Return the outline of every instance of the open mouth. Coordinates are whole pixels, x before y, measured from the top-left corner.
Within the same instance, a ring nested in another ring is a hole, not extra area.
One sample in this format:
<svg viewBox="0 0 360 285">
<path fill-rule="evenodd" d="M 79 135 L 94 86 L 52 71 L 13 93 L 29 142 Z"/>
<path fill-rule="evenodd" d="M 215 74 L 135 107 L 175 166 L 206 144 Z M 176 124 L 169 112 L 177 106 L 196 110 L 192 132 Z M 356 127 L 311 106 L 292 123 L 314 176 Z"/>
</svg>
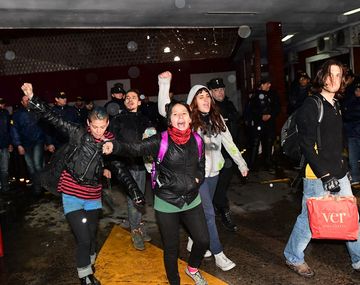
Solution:
<svg viewBox="0 0 360 285">
<path fill-rule="evenodd" d="M 180 129 L 182 129 L 186 127 L 186 126 L 185 122 L 178 122 L 177 124 L 177 128 Z"/>
</svg>

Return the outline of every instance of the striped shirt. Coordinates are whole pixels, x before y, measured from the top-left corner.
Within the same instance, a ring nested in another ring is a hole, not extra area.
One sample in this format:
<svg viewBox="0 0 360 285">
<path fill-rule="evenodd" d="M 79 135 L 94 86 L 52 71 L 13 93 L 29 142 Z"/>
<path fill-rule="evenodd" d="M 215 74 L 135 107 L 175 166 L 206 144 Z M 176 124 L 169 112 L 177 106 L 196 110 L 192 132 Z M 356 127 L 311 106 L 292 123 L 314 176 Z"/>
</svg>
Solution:
<svg viewBox="0 0 360 285">
<path fill-rule="evenodd" d="M 63 170 L 60 177 L 57 189 L 58 192 L 66 193 L 64 194 L 75 196 L 81 199 L 92 200 L 96 200 L 101 198 L 102 185 L 99 180 L 99 184 L 95 186 L 91 185 L 82 185 L 77 182 L 66 170 Z M 108 140 L 114 139 L 114 135 L 107 131 L 104 134 L 104 138 Z M 95 139 L 95 142 L 98 143 L 103 140 Z"/>
</svg>

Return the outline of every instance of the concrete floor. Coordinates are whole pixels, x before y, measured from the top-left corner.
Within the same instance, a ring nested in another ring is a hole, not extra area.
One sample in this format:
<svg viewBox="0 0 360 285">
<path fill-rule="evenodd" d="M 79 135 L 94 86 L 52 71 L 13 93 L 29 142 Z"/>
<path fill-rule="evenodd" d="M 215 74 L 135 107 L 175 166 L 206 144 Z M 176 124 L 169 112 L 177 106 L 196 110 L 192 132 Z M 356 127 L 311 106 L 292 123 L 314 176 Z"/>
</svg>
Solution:
<svg viewBox="0 0 360 285">
<path fill-rule="evenodd" d="M 344 243 L 336 241 L 312 241 L 306 251 L 306 260 L 316 273 L 313 279 L 304 279 L 291 271 L 284 265 L 283 250 L 300 209 L 301 191 L 291 188 L 288 183 L 279 182 L 271 184 L 262 182 L 282 177 L 263 171 L 250 173 L 247 183 L 243 185 L 238 177 L 234 175 L 229 193 L 233 218 L 240 229 L 234 233 L 226 232 L 219 221 L 218 228 L 225 254 L 238 265 L 232 270 L 225 273 L 217 268 L 212 257 L 204 259 L 200 268 L 230 284 L 236 285 L 249 284 L 274 284 L 341 285 L 360 284 L 360 274 L 351 268 L 350 260 Z M 17 285 L 22 284 L 31 285 L 60 284 L 64 285 L 79 284 L 76 273 L 74 251 L 74 241 L 63 215 L 59 198 L 49 194 L 39 199 L 34 199 L 29 195 L 27 187 L 16 189 L 10 194 L 1 196 L 1 208 L 8 211 L 1 214 L 3 234 L 4 257 L 0 258 L 0 284 Z M 116 211 L 112 214 L 105 206 L 99 229 L 99 249 L 104 242 L 115 224 L 126 227 L 126 204 L 123 194 L 118 191 L 118 187 L 114 186 L 112 196 L 117 206 Z M 146 213 L 144 217 L 153 240 L 151 243 L 161 248 L 161 243 L 152 208 L 151 191 L 148 191 Z M 181 234 L 180 258 L 186 260 L 188 256 L 186 249 L 187 235 L 183 230 Z M 285 170 L 285 177 L 295 177 L 295 172 Z M 122 249 L 114 248 L 114 251 Z"/>
</svg>

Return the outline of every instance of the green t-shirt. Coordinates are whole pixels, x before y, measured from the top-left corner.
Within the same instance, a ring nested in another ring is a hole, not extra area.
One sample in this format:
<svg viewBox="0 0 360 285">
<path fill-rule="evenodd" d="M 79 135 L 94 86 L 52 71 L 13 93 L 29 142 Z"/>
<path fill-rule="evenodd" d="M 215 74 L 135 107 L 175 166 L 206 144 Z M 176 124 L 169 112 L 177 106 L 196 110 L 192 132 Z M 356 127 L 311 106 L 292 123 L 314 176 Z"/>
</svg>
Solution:
<svg viewBox="0 0 360 285">
<path fill-rule="evenodd" d="M 174 213 L 188 210 L 194 208 L 200 204 L 201 203 L 201 199 L 199 193 L 196 198 L 189 204 L 185 203 L 183 207 L 182 208 L 178 208 L 178 207 L 167 202 L 155 195 L 154 200 L 154 209 L 160 212 L 169 213 Z"/>
</svg>

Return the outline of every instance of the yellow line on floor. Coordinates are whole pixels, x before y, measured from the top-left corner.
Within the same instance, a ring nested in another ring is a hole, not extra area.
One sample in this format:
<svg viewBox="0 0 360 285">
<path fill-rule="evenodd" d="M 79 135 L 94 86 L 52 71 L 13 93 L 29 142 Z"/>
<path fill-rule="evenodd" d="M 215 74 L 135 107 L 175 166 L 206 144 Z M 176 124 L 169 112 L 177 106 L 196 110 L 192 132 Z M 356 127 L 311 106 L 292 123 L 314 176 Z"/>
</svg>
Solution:
<svg viewBox="0 0 360 285">
<path fill-rule="evenodd" d="M 143 251 L 139 251 L 133 248 L 131 240 L 130 233 L 118 226 L 114 226 L 109 236 L 103 246 L 96 260 L 96 277 L 100 280 L 102 285 L 110 285 L 129 284 L 133 285 L 156 284 L 168 284 L 163 263 L 163 251 L 150 243 L 145 243 L 146 249 Z M 182 285 L 194 284 L 193 280 L 184 273 L 186 262 L 179 260 L 179 271 Z M 209 285 L 226 285 L 227 283 L 201 270 L 203 275 L 207 280 Z"/>
</svg>

